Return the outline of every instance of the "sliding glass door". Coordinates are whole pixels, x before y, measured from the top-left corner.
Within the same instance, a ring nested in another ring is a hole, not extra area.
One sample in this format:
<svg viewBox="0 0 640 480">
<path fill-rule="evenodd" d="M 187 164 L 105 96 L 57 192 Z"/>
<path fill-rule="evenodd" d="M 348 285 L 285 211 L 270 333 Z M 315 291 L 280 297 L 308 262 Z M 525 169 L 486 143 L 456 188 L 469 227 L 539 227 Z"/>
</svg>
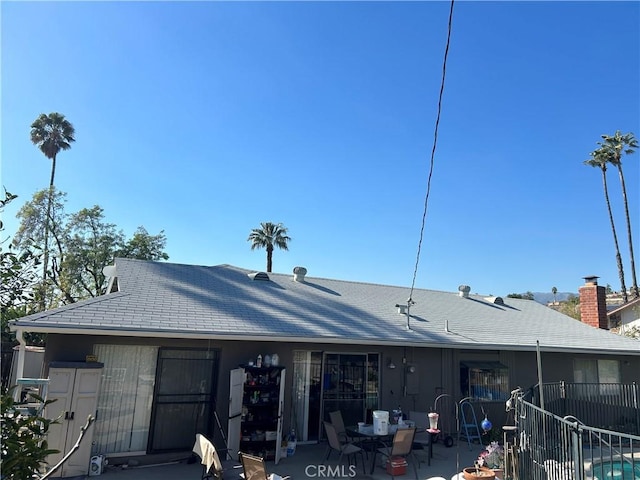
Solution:
<svg viewBox="0 0 640 480">
<path fill-rule="evenodd" d="M 312 351 L 295 351 L 294 355 L 292 397 L 292 423 L 295 427 L 299 441 L 316 441 L 320 439 L 322 431 L 320 427 L 322 420 L 329 420 L 329 412 L 338 410 L 342 412 L 345 423 L 354 425 L 367 417 L 367 413 L 378 408 L 379 390 L 379 353 L 340 353 Z"/>
</svg>

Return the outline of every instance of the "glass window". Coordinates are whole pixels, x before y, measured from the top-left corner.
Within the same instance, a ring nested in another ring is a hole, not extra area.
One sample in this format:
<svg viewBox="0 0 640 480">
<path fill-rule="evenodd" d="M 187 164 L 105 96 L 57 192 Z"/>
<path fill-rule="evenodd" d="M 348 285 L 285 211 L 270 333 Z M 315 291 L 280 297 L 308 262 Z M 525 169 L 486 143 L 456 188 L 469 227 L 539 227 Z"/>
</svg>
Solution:
<svg viewBox="0 0 640 480">
<path fill-rule="evenodd" d="M 464 397 L 470 397 L 474 400 L 483 401 L 501 401 L 509 398 L 508 369 L 507 367 L 498 362 L 461 362 L 460 372 L 461 392 Z"/>
<path fill-rule="evenodd" d="M 574 359 L 574 382 L 579 383 L 598 383 L 602 384 L 609 383 L 620 383 L 620 366 L 618 360 L 602 359 Z"/>
</svg>

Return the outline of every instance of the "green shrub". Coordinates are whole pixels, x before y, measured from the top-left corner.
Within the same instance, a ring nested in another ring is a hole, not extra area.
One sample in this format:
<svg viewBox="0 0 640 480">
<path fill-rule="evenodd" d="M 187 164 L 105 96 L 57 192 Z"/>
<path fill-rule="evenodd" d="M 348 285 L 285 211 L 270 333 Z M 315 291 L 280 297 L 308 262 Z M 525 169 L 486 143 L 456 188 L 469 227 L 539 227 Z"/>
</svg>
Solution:
<svg viewBox="0 0 640 480">
<path fill-rule="evenodd" d="M 1 411 L 1 453 L 0 468 L 3 480 L 32 480 L 34 476 L 38 478 L 47 464 L 46 457 L 60 451 L 48 449 L 46 437 L 51 425 L 59 422 L 36 415 L 29 415 L 20 412 L 21 403 L 14 402 L 13 391 L 15 387 L 2 390 Z M 42 398 L 37 395 L 29 393 L 27 400 L 31 402 L 42 402 Z M 44 404 L 53 403 L 48 401 Z"/>
</svg>

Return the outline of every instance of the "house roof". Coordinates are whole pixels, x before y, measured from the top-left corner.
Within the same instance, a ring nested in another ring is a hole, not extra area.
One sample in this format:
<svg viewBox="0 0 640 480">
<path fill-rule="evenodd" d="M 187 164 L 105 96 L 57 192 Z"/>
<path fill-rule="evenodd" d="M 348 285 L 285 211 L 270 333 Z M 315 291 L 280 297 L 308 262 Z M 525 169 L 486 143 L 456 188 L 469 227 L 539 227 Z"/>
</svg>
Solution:
<svg viewBox="0 0 640 480">
<path fill-rule="evenodd" d="M 408 329 L 406 314 L 399 314 L 397 305 L 406 305 L 410 289 L 402 287 L 308 277 L 302 282 L 294 281 L 292 275 L 268 273 L 269 281 L 251 279 L 249 275 L 254 272 L 228 265 L 202 266 L 123 259 L 116 259 L 117 292 L 18 319 L 12 323 L 12 329 L 48 333 L 153 337 L 287 341 L 477 349 L 534 350 L 539 340 L 541 350 L 640 355 L 640 343 L 584 324 L 534 301 L 508 298 L 501 305 L 492 298 L 472 294 L 465 298 L 457 293 L 420 289 L 413 290 Z"/>
<path fill-rule="evenodd" d="M 640 306 L 640 297 L 638 297 L 624 304 L 620 305 L 612 306 L 614 307 L 607 311 L 607 315 L 610 316 L 614 314 L 616 314 L 631 308 Z"/>
</svg>

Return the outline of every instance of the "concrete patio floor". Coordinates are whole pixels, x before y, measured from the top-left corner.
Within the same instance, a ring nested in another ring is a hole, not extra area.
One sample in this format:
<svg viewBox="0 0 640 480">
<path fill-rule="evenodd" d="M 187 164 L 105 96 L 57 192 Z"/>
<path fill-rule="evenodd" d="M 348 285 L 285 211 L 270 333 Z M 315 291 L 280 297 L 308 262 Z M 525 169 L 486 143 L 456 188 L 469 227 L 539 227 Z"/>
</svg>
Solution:
<svg viewBox="0 0 640 480">
<path fill-rule="evenodd" d="M 281 476 L 288 476 L 293 480 L 320 480 L 324 478 L 362 479 L 373 480 L 388 480 L 392 477 L 381 467 L 376 465 L 373 474 L 364 474 L 359 464 L 355 475 L 351 473 L 343 458 L 343 468 L 338 467 L 337 456 L 334 452 L 325 465 L 333 467 L 330 474 L 318 467 L 322 465 L 326 447 L 325 443 L 313 445 L 299 445 L 294 455 L 283 459 L 276 466 L 273 461 L 266 463 L 268 473 L 275 473 Z M 447 480 L 457 478 L 457 474 L 465 467 L 472 466 L 482 448 L 479 444 L 473 444 L 471 450 L 466 442 L 460 442 L 449 448 L 440 443 L 433 444 L 433 456 L 430 467 L 426 462 L 426 451 L 416 451 L 419 462 L 418 480 L 425 480 L 442 478 Z M 199 480 L 202 476 L 202 467 L 199 460 L 195 463 L 190 463 L 186 460 L 167 464 L 123 468 L 108 465 L 101 476 L 106 480 Z M 226 461 L 224 479 L 235 480 L 242 471 L 237 462 Z M 396 478 L 411 480 L 415 479 L 413 469 L 410 463 L 405 475 Z"/>
</svg>

